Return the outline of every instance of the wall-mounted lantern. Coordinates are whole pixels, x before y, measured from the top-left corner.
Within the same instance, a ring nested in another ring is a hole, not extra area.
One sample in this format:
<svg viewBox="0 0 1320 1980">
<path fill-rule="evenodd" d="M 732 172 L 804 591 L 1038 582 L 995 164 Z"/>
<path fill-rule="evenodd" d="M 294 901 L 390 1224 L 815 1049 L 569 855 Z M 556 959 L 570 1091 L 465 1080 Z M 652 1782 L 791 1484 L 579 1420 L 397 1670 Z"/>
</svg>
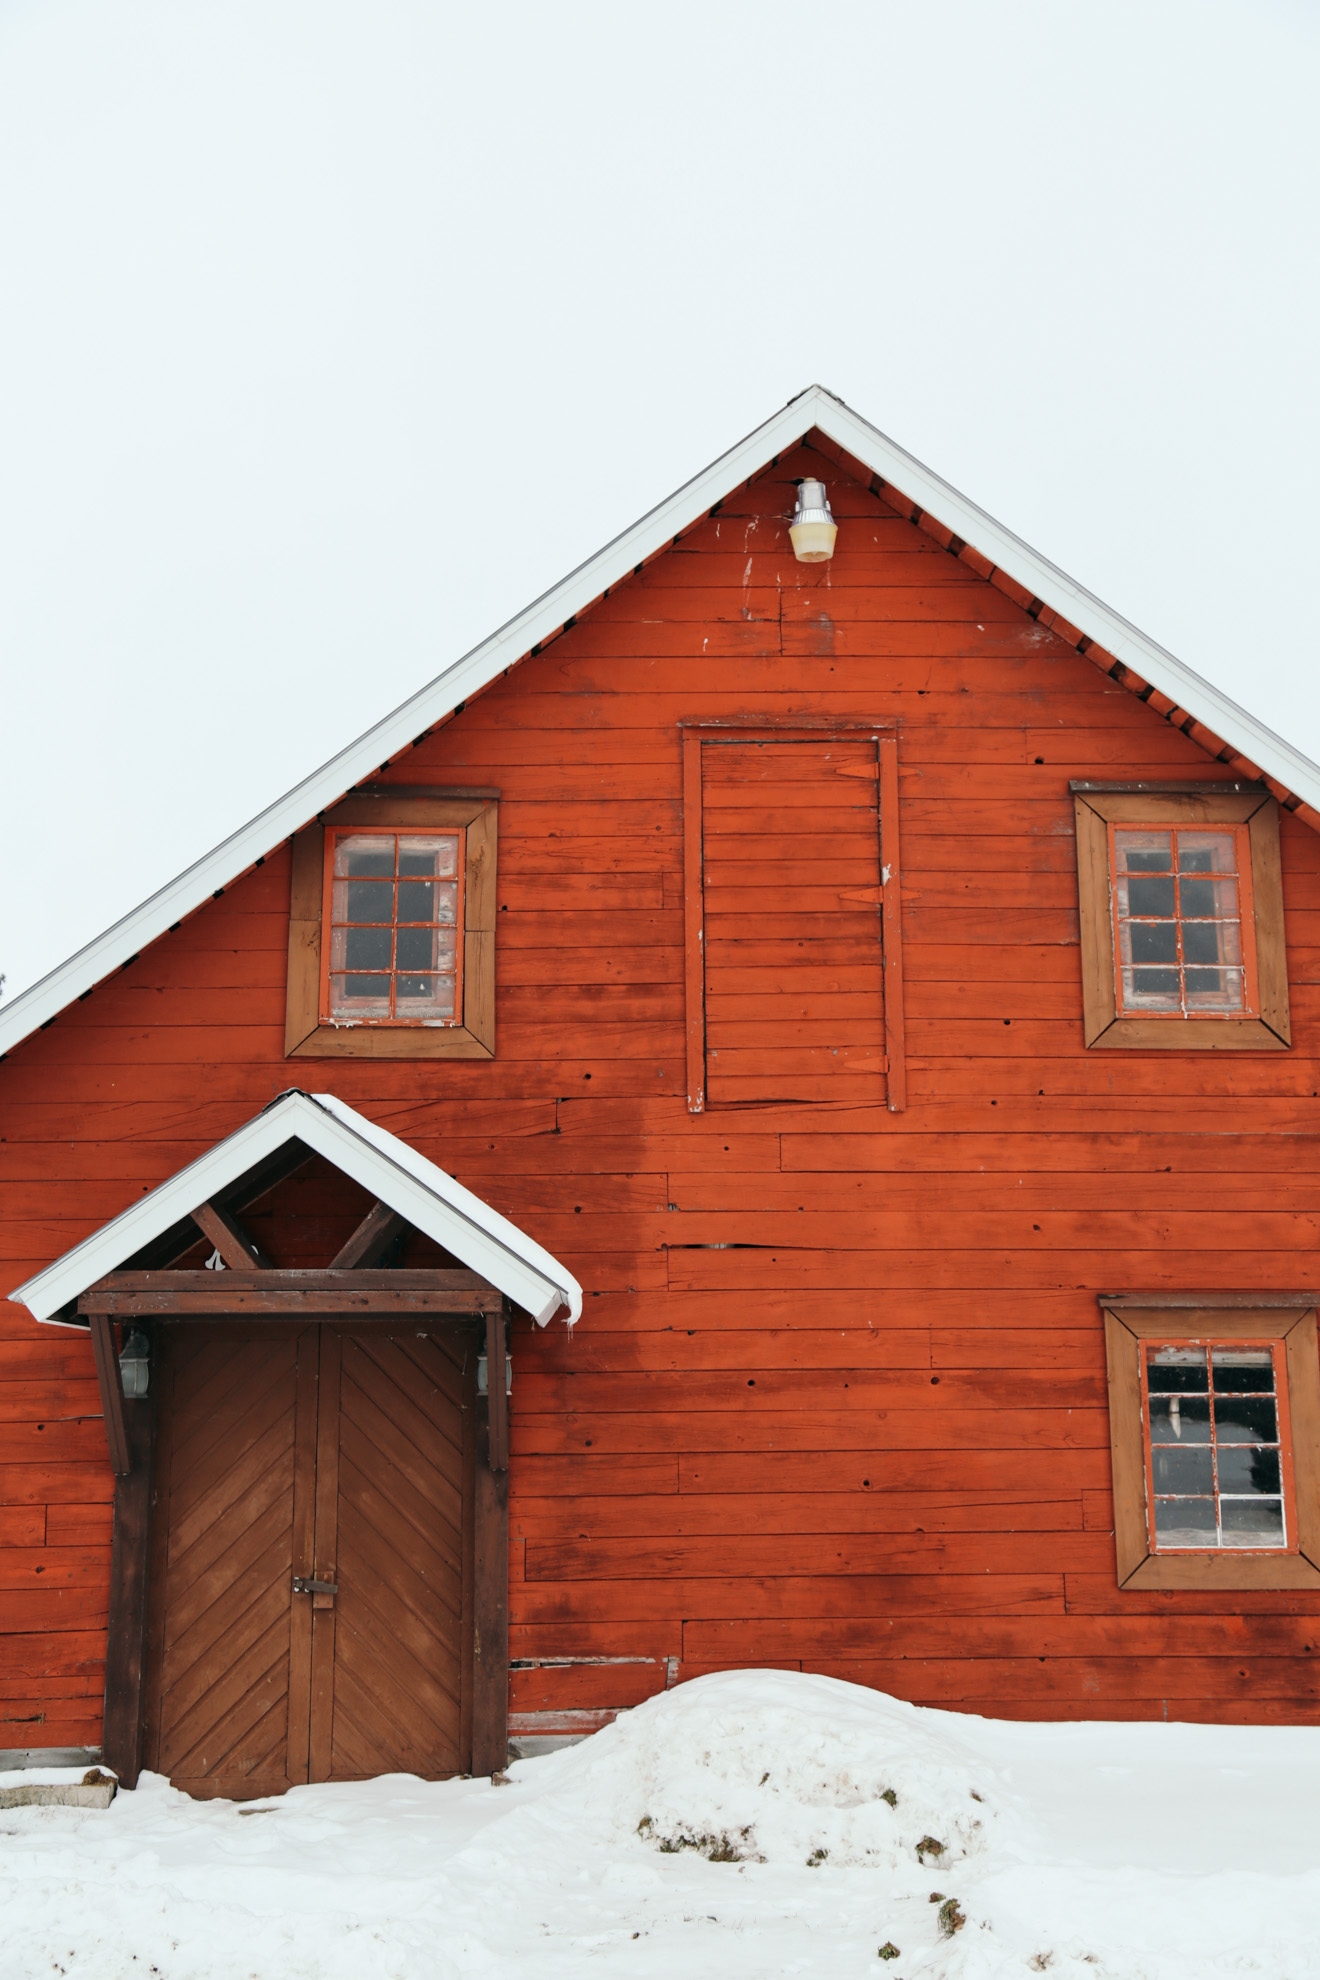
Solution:
<svg viewBox="0 0 1320 1980">
<path fill-rule="evenodd" d="M 828 561 L 833 557 L 837 528 L 830 509 L 824 482 L 805 478 L 799 485 L 796 507 L 789 534 L 795 557 L 799 561 L 810 563 Z"/>
<path fill-rule="evenodd" d="M 133 1328 L 127 1332 L 119 1357 L 123 1393 L 126 1400 L 137 1400 L 147 1395 L 149 1386 L 149 1363 L 150 1347 L 147 1335 L 140 1329 Z"/>
</svg>

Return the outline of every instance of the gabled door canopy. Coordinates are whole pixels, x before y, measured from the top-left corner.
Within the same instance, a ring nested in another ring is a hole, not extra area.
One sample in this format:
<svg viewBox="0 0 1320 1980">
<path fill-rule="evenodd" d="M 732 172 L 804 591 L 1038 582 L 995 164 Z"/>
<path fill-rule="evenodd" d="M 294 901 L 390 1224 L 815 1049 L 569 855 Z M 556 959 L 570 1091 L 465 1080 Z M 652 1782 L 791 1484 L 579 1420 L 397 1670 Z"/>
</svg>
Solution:
<svg viewBox="0 0 1320 1980">
<path fill-rule="evenodd" d="M 41 1321 L 82 1326 L 75 1303 L 91 1286 L 126 1264 L 168 1264 L 205 1229 L 214 1242 L 216 1233 L 194 1214 L 214 1215 L 214 1204 L 248 1176 L 265 1189 L 300 1158 L 298 1150 L 319 1154 L 371 1192 L 379 1204 L 423 1232 L 543 1326 L 563 1306 L 570 1326 L 581 1316 L 583 1294 L 577 1280 L 543 1248 L 417 1151 L 332 1095 L 290 1089 L 241 1128 L 8 1295 Z M 182 1227 L 182 1236 L 171 1249 L 168 1237 Z"/>
</svg>

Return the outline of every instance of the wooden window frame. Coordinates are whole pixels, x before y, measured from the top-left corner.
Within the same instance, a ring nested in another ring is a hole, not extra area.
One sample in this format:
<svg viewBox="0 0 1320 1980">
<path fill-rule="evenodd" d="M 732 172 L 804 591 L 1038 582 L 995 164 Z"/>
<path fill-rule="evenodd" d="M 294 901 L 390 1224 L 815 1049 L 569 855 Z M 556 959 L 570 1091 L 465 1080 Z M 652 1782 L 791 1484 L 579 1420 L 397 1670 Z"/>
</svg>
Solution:
<svg viewBox="0 0 1320 1980">
<path fill-rule="evenodd" d="M 498 791 L 408 791 L 403 787 L 357 792 L 294 836 L 289 930 L 285 1052 L 287 1057 L 411 1059 L 492 1059 L 495 1055 L 495 951 Z M 323 920 L 327 831 L 331 829 L 376 830 L 462 829 L 464 837 L 462 996 L 462 1022 L 443 1025 L 322 1022 L 321 1016 Z"/>
<path fill-rule="evenodd" d="M 357 836 L 360 828 L 335 823 L 324 825 L 324 867 L 322 913 L 321 973 L 319 1018 L 322 1025 L 335 1024 L 331 986 L 332 970 L 325 952 L 324 929 L 331 928 L 333 949 L 333 908 L 335 883 L 335 849 L 338 839 Z M 363 1025 L 412 1029 L 422 1027 L 451 1029 L 462 1023 L 463 952 L 456 944 L 454 1016 L 444 1018 L 430 1017 L 420 1018 L 405 1011 L 401 1016 L 393 987 L 398 975 L 421 973 L 400 971 L 394 962 L 389 973 L 394 1010 L 391 1015 L 339 1019 Z M 465 861 L 466 830 L 462 827 L 445 828 L 457 839 L 456 928 L 464 929 Z M 397 864 L 399 843 L 419 828 L 394 827 L 385 835 L 395 839 Z M 400 926 L 397 911 L 391 930 L 396 936 Z M 426 836 L 436 836 L 434 829 Z"/>
<path fill-rule="evenodd" d="M 1277 801 L 1260 786 L 1101 784 L 1072 782 L 1076 823 L 1085 1045 L 1089 1048 L 1155 1050 L 1281 1050 L 1291 1045 Z M 1250 844 L 1251 925 L 1243 928 L 1244 945 L 1254 947 L 1258 1015 L 1234 1017 L 1211 1013 L 1124 1016 L 1118 1008 L 1111 856 L 1112 826 L 1245 826 Z"/>
<path fill-rule="evenodd" d="M 1314 1294 L 1110 1295 L 1100 1297 L 1106 1337 L 1118 1586 L 1125 1590 L 1180 1590 L 1320 1589 L 1320 1350 Z M 1293 1531 L 1288 1548 L 1268 1550 L 1205 1549 L 1154 1550 L 1150 1535 L 1141 1361 L 1143 1346 L 1154 1341 L 1282 1345 L 1286 1370 L 1286 1396 L 1281 1397 L 1280 1417 L 1291 1425 Z"/>
<path fill-rule="evenodd" d="M 848 892 L 843 898 L 875 905 L 880 917 L 881 971 L 885 1032 L 886 1105 L 891 1112 L 905 1111 L 907 1100 L 903 995 L 898 743 L 893 722 L 865 723 L 847 719 L 798 722 L 751 717 L 718 721 L 680 720 L 683 773 L 686 1061 L 689 1113 L 701 1113 L 707 1109 L 702 743 L 823 741 L 868 738 L 876 743 L 877 760 L 865 773 L 876 780 L 881 882 L 879 889 Z"/>
</svg>

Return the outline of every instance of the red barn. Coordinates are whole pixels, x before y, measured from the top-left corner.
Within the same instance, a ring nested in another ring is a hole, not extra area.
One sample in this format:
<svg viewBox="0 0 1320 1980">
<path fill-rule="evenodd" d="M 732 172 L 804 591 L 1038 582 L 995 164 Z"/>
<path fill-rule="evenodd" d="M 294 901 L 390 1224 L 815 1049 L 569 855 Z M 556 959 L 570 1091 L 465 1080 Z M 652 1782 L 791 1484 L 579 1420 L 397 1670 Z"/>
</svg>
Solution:
<svg viewBox="0 0 1320 1980">
<path fill-rule="evenodd" d="M 195 1793 L 258 1794 L 308 1779 L 492 1769 L 515 1742 L 576 1734 L 698 1671 L 755 1664 L 829 1672 L 920 1702 L 1005 1716 L 1315 1721 L 1320 1600 L 1320 1439 L 1315 1172 L 1320 1163 L 1320 770 L 822 390 L 813 387 L 478 649 L 0 1016 L 0 1264 L 9 1298 L 0 1349 L 0 1721 L 11 1750 L 97 1749 L 128 1778 L 152 1766 Z"/>
</svg>

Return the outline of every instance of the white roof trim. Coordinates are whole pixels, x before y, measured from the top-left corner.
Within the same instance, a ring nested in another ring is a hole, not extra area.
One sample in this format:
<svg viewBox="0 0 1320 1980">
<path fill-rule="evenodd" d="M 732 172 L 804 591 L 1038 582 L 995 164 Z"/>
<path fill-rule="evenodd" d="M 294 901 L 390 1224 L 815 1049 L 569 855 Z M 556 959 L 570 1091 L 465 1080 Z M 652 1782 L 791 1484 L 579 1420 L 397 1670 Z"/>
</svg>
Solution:
<svg viewBox="0 0 1320 1980">
<path fill-rule="evenodd" d="M 577 1280 L 537 1243 L 418 1152 L 332 1095 L 290 1090 L 253 1119 L 10 1294 L 39 1320 L 49 1320 L 90 1286 L 295 1137 L 350 1176 L 545 1325 L 561 1306 L 568 1307 L 568 1325 L 581 1317 L 583 1294 Z"/>
<path fill-rule="evenodd" d="M 813 385 L 478 646 L 192 867 L 0 1011 L 0 1055 L 8 1051 L 249 868 L 307 822 L 491 682 L 810 430 L 816 427 L 1014 579 L 1310 805 L 1320 810 L 1320 767 L 1036 552 L 821 386 Z"/>
</svg>

